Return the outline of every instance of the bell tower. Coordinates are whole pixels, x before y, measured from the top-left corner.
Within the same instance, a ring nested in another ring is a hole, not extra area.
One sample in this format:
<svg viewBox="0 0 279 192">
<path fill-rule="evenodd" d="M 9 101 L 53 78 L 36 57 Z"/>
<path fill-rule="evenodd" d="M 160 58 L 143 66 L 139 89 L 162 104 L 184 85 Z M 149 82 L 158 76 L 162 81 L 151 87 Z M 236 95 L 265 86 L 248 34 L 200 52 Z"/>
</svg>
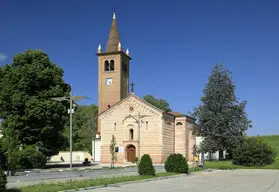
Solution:
<svg viewBox="0 0 279 192">
<path fill-rule="evenodd" d="M 96 54 L 98 58 L 98 104 L 99 114 L 106 110 L 113 105 L 128 96 L 129 92 L 129 78 L 130 60 L 131 60 L 128 48 L 124 54 L 120 40 L 120 36 L 117 25 L 116 20 L 116 15 L 114 11 L 108 40 L 107 43 L 105 52 L 101 51 L 103 50 L 100 44 L 98 48 L 98 53 Z M 98 131 L 100 134 L 101 130 L 100 125 L 98 125 Z"/>
</svg>

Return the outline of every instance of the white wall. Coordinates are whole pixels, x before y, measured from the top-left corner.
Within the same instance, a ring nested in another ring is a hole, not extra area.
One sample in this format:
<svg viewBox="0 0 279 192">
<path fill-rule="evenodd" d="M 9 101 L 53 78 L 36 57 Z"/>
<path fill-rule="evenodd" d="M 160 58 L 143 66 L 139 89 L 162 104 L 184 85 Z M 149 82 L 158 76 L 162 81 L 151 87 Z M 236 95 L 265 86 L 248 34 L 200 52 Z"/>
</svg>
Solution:
<svg viewBox="0 0 279 192">
<path fill-rule="evenodd" d="M 88 158 L 89 161 L 91 161 L 91 156 L 88 152 L 82 151 L 73 151 L 72 154 L 72 160 L 73 164 L 75 162 L 84 162 L 84 159 L 87 158 Z M 64 162 L 71 162 L 70 161 L 70 152 L 66 151 L 60 151 L 58 155 L 52 156 L 49 162 L 63 162 L 61 159 L 61 156 L 64 160 Z"/>
<path fill-rule="evenodd" d="M 101 154 L 101 139 L 97 139 L 94 141 L 92 141 L 92 154 L 93 162 L 100 162 Z"/>
<path fill-rule="evenodd" d="M 216 152 L 211 154 L 211 159 L 214 160 L 219 160 L 219 151 Z M 196 137 L 196 145 L 198 148 L 204 139 L 204 137 Z M 204 155 L 204 159 L 207 160 L 209 160 L 209 153 L 205 153 Z M 223 151 L 223 157 L 225 157 L 225 151 Z"/>
</svg>

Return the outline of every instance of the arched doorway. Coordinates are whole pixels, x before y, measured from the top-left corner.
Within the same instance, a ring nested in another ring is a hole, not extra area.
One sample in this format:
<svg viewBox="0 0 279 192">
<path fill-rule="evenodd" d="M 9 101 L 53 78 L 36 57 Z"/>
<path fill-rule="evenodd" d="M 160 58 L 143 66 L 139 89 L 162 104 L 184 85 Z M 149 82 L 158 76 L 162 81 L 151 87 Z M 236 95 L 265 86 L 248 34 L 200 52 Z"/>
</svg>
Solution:
<svg viewBox="0 0 279 192">
<path fill-rule="evenodd" d="M 134 145 L 128 145 L 126 148 L 126 154 L 127 162 L 131 162 L 134 163 L 136 158 L 136 149 Z"/>
</svg>

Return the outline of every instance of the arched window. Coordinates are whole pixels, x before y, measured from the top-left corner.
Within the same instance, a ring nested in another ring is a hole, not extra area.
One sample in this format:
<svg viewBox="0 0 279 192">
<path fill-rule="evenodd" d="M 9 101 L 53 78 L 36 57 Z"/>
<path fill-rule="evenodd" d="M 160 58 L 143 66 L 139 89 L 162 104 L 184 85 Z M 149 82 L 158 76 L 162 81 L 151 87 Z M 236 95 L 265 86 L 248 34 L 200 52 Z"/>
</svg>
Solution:
<svg viewBox="0 0 279 192">
<path fill-rule="evenodd" d="M 148 121 L 146 121 L 146 130 L 148 130 Z"/>
<path fill-rule="evenodd" d="M 116 131 L 116 123 L 114 123 L 114 131 Z"/>
<path fill-rule="evenodd" d="M 114 71 L 114 60 L 111 60 L 110 63 L 110 71 Z"/>
<path fill-rule="evenodd" d="M 109 63 L 107 59 L 104 64 L 105 71 L 109 71 Z"/>
<path fill-rule="evenodd" d="M 183 124 L 181 122 L 177 122 L 176 125 L 177 126 L 181 126 Z"/>
<path fill-rule="evenodd" d="M 134 139 L 134 133 L 133 129 L 129 129 L 129 139 L 132 140 Z"/>
</svg>

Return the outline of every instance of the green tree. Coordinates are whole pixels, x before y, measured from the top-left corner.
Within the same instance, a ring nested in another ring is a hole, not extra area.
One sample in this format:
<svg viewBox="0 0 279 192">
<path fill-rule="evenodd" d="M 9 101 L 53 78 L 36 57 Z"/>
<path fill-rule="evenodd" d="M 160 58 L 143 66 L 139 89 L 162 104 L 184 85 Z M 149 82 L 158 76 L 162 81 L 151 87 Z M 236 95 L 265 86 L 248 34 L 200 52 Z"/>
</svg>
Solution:
<svg viewBox="0 0 279 192">
<path fill-rule="evenodd" d="M 144 100 L 158 108 L 164 111 L 168 112 L 173 111 L 170 108 L 169 104 L 166 100 L 162 99 L 160 99 L 156 98 L 151 95 L 147 95 L 143 97 Z"/>
<path fill-rule="evenodd" d="M 111 160 L 111 166 L 114 170 L 114 165 L 117 160 L 117 153 L 115 151 L 116 144 L 116 140 L 114 135 L 112 135 L 111 143 L 110 146 Z"/>
<path fill-rule="evenodd" d="M 198 107 L 194 108 L 194 112 L 190 114 L 198 120 L 199 128 L 199 135 L 207 138 L 205 138 L 201 145 L 201 151 L 208 152 L 214 152 L 218 150 L 227 150 L 228 153 L 231 153 L 234 148 L 244 139 L 245 131 L 251 127 L 251 121 L 248 120 L 247 115 L 245 111 L 246 101 L 239 102 L 235 95 L 235 85 L 231 77 L 231 72 L 224 67 L 223 63 L 216 65 L 213 69 L 211 74 L 205 87 L 203 90 L 204 96 L 201 97 L 201 103 Z"/>
<path fill-rule="evenodd" d="M 60 150 L 64 148 L 67 140 L 62 134 L 68 116 L 67 111 L 69 103 L 66 101 L 62 102 L 58 102 L 50 100 L 51 97 L 59 97 L 69 95 L 70 86 L 63 81 L 63 69 L 51 62 L 47 54 L 40 50 L 28 50 L 22 53 L 16 54 L 13 58 L 13 63 L 0 67 L 0 116 L 3 120 L 2 125 L 4 130 L 7 129 L 13 130 L 18 136 L 19 142 L 26 145 L 38 145 L 43 153 L 48 157 L 57 154 Z"/>
<path fill-rule="evenodd" d="M 92 151 L 92 140 L 94 140 L 96 135 L 98 123 L 98 107 L 93 104 L 89 106 L 78 106 L 73 115 L 73 150 L 75 150 L 88 151 L 90 154 Z M 66 136 L 69 138 L 69 123 L 67 122 L 64 134 Z"/>
<path fill-rule="evenodd" d="M 1 167 L 0 170 L 0 190 L 1 192 L 6 191 L 7 178 L 6 174 L 5 174 L 3 169 Z"/>
<path fill-rule="evenodd" d="M 11 175 L 12 175 L 11 173 L 15 171 L 18 167 L 17 168 L 18 162 L 18 158 L 17 160 L 16 154 L 18 150 L 18 146 L 19 144 L 18 140 L 18 136 L 14 130 L 6 128 L 7 129 L 4 129 L 5 132 L 3 133 L 2 142 L 2 148 L 5 154 L 5 156 L 7 159 L 6 163 L 8 170 L 8 174 Z"/>
</svg>

